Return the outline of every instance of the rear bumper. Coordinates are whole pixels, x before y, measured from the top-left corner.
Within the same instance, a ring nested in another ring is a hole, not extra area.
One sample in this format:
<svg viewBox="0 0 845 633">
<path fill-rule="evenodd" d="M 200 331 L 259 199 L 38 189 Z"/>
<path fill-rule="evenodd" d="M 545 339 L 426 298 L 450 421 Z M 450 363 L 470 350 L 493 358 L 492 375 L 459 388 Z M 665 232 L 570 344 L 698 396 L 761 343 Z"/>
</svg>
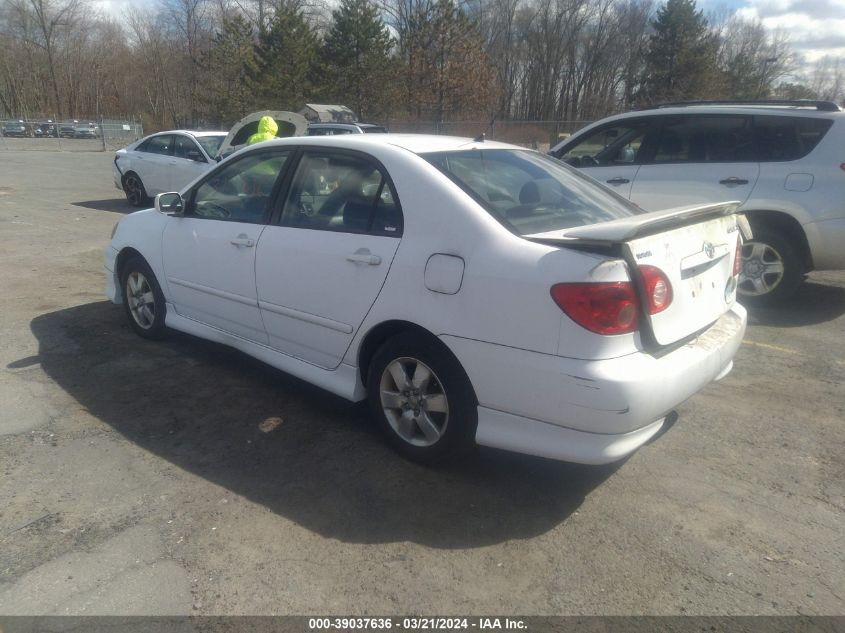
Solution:
<svg viewBox="0 0 845 633">
<path fill-rule="evenodd" d="M 660 357 L 637 353 L 617 358 L 595 361 L 570 359 L 446 336 L 442 338 L 458 357 L 474 386 L 479 403 L 479 420 L 476 441 L 480 444 L 542 456 L 584 463 L 604 463 L 624 457 L 657 433 L 668 413 L 708 384 L 729 372 L 746 328 L 746 312 L 738 303 L 694 340 Z"/>
<path fill-rule="evenodd" d="M 479 407 L 476 440 L 478 444 L 536 456 L 571 462 L 597 465 L 617 461 L 631 454 L 657 434 L 664 425 L 665 419 L 660 419 L 644 427 L 628 433 L 616 434 L 604 434 L 590 433 L 567 428 L 486 408 Z"/>
<path fill-rule="evenodd" d="M 845 249 L 843 245 L 845 241 L 845 218 L 838 218 L 809 223 L 803 226 L 809 243 L 814 269 L 819 270 L 838 270 L 845 269 Z"/>
</svg>

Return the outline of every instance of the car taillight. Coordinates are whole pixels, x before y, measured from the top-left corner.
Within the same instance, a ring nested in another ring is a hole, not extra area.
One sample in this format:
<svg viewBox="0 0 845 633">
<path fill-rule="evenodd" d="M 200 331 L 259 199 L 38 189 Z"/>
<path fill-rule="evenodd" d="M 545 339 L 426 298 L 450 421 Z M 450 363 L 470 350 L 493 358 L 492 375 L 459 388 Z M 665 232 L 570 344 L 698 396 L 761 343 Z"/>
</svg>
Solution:
<svg viewBox="0 0 845 633">
<path fill-rule="evenodd" d="M 742 240 L 740 236 L 738 236 L 734 262 L 733 267 L 732 276 L 736 276 L 740 274 L 742 265 Z"/>
<path fill-rule="evenodd" d="M 648 313 L 653 315 L 663 311 L 671 304 L 673 297 L 672 287 L 670 282 L 666 275 L 659 268 L 648 265 L 638 267 L 644 284 L 645 295 L 647 302 Z"/>
<path fill-rule="evenodd" d="M 638 325 L 638 314 L 637 301 L 631 282 L 606 282 L 604 283 L 560 283 L 551 287 L 551 297 L 560 308 L 574 321 L 583 327 L 595 333 L 606 335 L 629 333 L 635 331 Z"/>
</svg>

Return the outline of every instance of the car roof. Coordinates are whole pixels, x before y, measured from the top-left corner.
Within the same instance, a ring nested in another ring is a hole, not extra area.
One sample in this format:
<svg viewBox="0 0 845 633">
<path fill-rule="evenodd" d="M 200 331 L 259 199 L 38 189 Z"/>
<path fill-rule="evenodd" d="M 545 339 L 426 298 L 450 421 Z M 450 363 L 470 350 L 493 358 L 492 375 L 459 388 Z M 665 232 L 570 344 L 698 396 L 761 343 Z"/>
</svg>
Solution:
<svg viewBox="0 0 845 633">
<path fill-rule="evenodd" d="M 217 136 L 221 135 L 225 137 L 228 133 L 224 131 L 202 131 L 194 130 L 177 129 L 173 130 L 166 130 L 149 135 L 152 136 L 163 134 L 169 134 L 178 133 L 191 135 L 195 137 Z"/>
<path fill-rule="evenodd" d="M 375 123 L 355 122 L 320 122 L 316 123 L 309 123 L 309 128 L 347 128 L 351 127 L 366 128 L 384 128 L 384 125 Z"/>
<path fill-rule="evenodd" d="M 776 105 L 695 105 L 691 106 L 676 106 L 658 107 L 632 111 L 607 117 L 600 121 L 604 121 L 659 116 L 721 114 L 741 114 L 804 116 L 814 118 L 827 118 L 844 116 L 845 112 L 817 110 L 809 107 Z"/>
<path fill-rule="evenodd" d="M 392 134 L 388 135 L 356 135 L 291 137 L 267 141 L 259 145 L 265 147 L 269 144 L 280 145 L 300 145 L 327 146 L 354 149 L 363 149 L 388 145 L 398 147 L 417 154 L 433 152 L 443 152 L 465 150 L 498 149 L 523 150 L 527 149 L 518 146 L 492 141 L 476 141 L 470 138 L 422 134 Z"/>
</svg>

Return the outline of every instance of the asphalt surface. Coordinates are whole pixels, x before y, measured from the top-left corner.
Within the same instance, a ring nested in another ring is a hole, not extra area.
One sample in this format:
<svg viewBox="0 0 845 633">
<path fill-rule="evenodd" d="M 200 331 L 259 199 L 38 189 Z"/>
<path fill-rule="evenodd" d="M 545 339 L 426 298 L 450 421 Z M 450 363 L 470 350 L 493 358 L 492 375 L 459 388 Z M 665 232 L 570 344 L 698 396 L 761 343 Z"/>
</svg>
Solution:
<svg viewBox="0 0 845 633">
<path fill-rule="evenodd" d="M 709 614 L 845 614 L 845 444 L 843 440 L 845 352 L 845 273 L 814 274 L 787 309 L 754 312 L 733 372 L 680 407 L 674 427 L 623 463 L 596 469 L 481 449 L 459 464 L 434 470 L 405 462 L 384 444 L 362 406 L 349 404 L 226 348 L 181 335 L 154 344 L 133 335 L 118 308 L 104 300 L 101 252 L 116 221 L 132 210 L 112 186 L 109 154 L 0 150 L 0 589 L 0 614 Z"/>
</svg>

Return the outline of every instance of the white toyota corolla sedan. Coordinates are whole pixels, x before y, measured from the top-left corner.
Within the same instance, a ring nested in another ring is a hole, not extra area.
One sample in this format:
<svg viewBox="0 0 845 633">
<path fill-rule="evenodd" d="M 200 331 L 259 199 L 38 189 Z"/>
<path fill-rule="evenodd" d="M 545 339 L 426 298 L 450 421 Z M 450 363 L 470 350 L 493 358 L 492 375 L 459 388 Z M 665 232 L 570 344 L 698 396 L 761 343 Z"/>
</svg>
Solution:
<svg viewBox="0 0 845 633">
<path fill-rule="evenodd" d="M 230 345 L 269 364 L 352 401 L 368 400 L 383 431 L 398 451 L 416 460 L 431 460 L 455 454 L 473 443 L 574 462 L 607 463 L 628 455 L 659 432 L 672 408 L 729 372 L 746 327 L 746 313 L 735 298 L 744 223 L 730 203 L 646 213 L 562 163 L 533 151 L 498 143 L 425 135 L 351 135 L 273 140 L 237 152 L 181 192 L 158 195 L 155 208 L 130 214 L 117 225 L 105 256 L 108 298 L 124 307 L 129 324 L 141 337 L 160 338 L 169 328 Z"/>
</svg>

